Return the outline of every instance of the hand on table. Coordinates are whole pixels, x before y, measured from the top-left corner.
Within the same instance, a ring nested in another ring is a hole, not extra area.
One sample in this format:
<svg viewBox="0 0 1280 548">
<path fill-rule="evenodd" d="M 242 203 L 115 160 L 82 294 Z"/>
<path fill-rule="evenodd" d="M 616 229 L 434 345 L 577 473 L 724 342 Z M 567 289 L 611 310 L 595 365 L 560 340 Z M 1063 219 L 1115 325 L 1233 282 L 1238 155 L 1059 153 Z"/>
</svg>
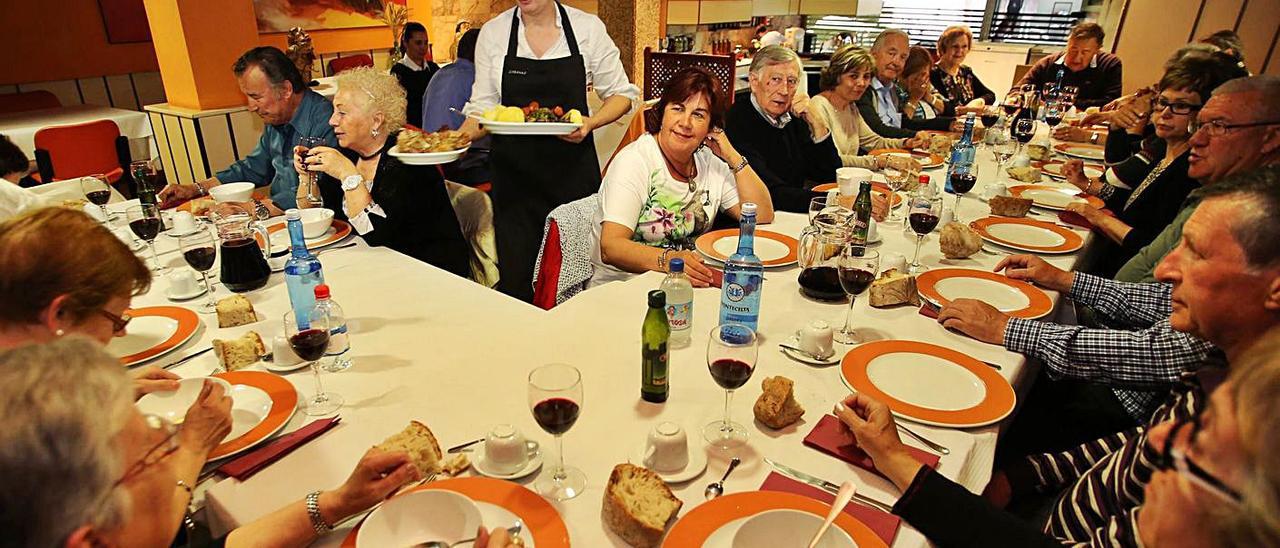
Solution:
<svg viewBox="0 0 1280 548">
<path fill-rule="evenodd" d="M 365 510 L 385 499 L 407 483 L 421 479 L 422 474 L 413 463 L 408 453 L 401 451 L 382 452 L 371 449 L 363 455 L 346 481 L 336 489 L 322 494 L 321 508 L 329 515 L 325 516 L 330 523 L 335 523 L 347 517 Z"/>
<path fill-rule="evenodd" d="M 1015 254 L 1003 258 L 992 271 L 999 272 L 1004 271 L 1004 274 L 1010 278 L 1030 282 L 1055 291 L 1064 292 L 1069 291 L 1074 281 L 1074 273 L 1063 270 L 1050 264 L 1042 258 L 1028 254 Z"/>
<path fill-rule="evenodd" d="M 1106 125 L 1110 123 L 1113 111 L 1108 110 L 1106 111 L 1099 111 L 1086 113 L 1078 122 L 1077 125 L 1083 128 L 1095 125 Z"/>
<path fill-rule="evenodd" d="M 499 548 L 520 547 L 524 545 L 518 537 L 511 537 L 505 528 L 501 527 L 496 527 L 490 532 L 485 530 L 483 526 L 478 529 L 476 540 L 474 544 L 475 548 Z"/>
<path fill-rule="evenodd" d="M 216 448 L 231 430 L 232 425 L 230 413 L 232 400 L 225 392 L 223 386 L 210 380 L 206 380 L 196 400 L 188 410 L 180 429 L 180 446 L 206 455 Z"/>
<path fill-rule="evenodd" d="M 705 287 L 710 287 L 714 275 L 711 268 L 704 264 L 701 257 L 696 251 L 688 250 L 673 252 L 668 255 L 668 264 L 672 258 L 681 258 L 684 262 L 684 272 L 694 287 L 702 288 Z"/>
<path fill-rule="evenodd" d="M 913 149 L 920 149 L 927 148 L 929 144 L 929 138 L 912 137 L 906 139 L 903 143 L 902 148 L 910 150 Z M 891 157 L 889 158 L 899 158 L 901 157 Z"/>
<path fill-rule="evenodd" d="M 160 190 L 157 197 L 161 203 L 161 209 L 167 209 L 175 204 L 194 199 L 201 196 L 201 191 L 194 185 L 169 184 Z"/>
<path fill-rule="evenodd" d="M 582 120 L 582 125 L 571 133 L 566 135 L 559 136 L 560 139 L 573 143 L 580 143 L 596 128 L 596 121 L 590 116 L 584 116 Z"/>
<path fill-rule="evenodd" d="M 1092 183 L 1084 172 L 1084 164 L 1082 160 L 1078 159 L 1068 159 L 1061 168 L 1063 177 L 1070 183 L 1085 192 L 1087 192 Z"/>
<path fill-rule="evenodd" d="M 835 405 L 834 413 L 853 433 L 858 445 L 871 457 L 877 469 L 901 489 L 906 489 L 922 465 L 912 457 L 899 437 L 892 413 L 886 405 L 864 394 L 854 393 Z"/>
<path fill-rule="evenodd" d="M 1053 133 L 1053 138 L 1063 141 L 1078 142 L 1090 142 L 1093 132 L 1085 128 L 1065 125 L 1056 128 Z"/>
<path fill-rule="evenodd" d="M 973 299 L 957 299 L 942 308 L 939 312 L 937 321 L 946 328 L 956 330 L 977 340 L 991 344 L 1003 345 L 1005 332 L 1010 317 L 987 303 Z"/>
<path fill-rule="evenodd" d="M 136 400 L 147 394 L 154 392 L 178 390 L 180 376 L 155 366 L 148 366 L 132 374 L 132 380 Z"/>
</svg>

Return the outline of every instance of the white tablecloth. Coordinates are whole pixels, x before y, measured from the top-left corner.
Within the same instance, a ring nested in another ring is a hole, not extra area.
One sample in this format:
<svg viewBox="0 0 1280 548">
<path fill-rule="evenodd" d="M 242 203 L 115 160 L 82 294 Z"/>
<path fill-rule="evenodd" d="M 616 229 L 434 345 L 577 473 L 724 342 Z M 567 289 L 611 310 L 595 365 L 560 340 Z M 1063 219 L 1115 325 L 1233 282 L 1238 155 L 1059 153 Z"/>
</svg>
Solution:
<svg viewBox="0 0 1280 548">
<path fill-rule="evenodd" d="M 444 447 L 479 437 L 495 423 L 513 423 L 554 457 L 552 439 L 533 422 L 526 400 L 526 377 L 531 368 L 550 362 L 568 362 L 583 371 L 585 394 L 583 415 L 565 438 L 566 460 L 586 473 L 588 488 L 575 499 L 557 504 L 576 547 L 621 545 L 600 519 L 602 491 L 612 467 L 635 457 L 652 425 L 665 420 L 679 421 L 697 441 L 699 428 L 722 413 L 724 392 L 710 379 L 704 359 L 707 334 L 717 321 L 719 291 L 695 290 L 695 322 L 692 346 L 671 351 L 671 397 L 663 406 L 640 401 L 640 326 L 646 310 L 645 292 L 658 286 L 663 276 L 653 273 L 586 291 L 548 313 L 389 250 L 361 245 L 321 256 L 327 281 L 350 319 L 354 368 L 324 377 L 325 387 L 345 397 L 341 425 L 243 482 L 227 479 L 204 482 L 205 515 L 217 535 L 256 519 L 314 490 L 340 485 L 362 453 L 415 418 L 429 424 Z M 803 446 L 801 440 L 837 400 L 848 394 L 836 368 L 816 368 L 791 361 L 775 345 L 809 320 L 819 318 L 840 326 L 847 305 L 818 303 L 798 295 L 797 267 L 766 271 L 760 330 L 763 341 L 753 380 L 734 396 L 733 416 L 752 430 L 743 464 L 726 483 L 728 493 L 757 489 L 769 471 L 760 458 L 766 456 L 836 482 L 855 476 L 863 493 L 891 503 L 898 493 L 886 480 Z M 1001 374 L 1018 387 L 1032 374 L 1022 356 L 949 332 L 911 308 L 870 309 L 863 298 L 854 309 L 856 325 L 876 338 L 902 338 L 939 344 L 1003 366 Z M 989 479 L 997 426 L 962 430 L 912 425 L 915 429 L 952 450 L 940 463 L 940 472 L 978 493 Z M 185 348 L 155 362 L 163 364 L 208 346 L 212 338 L 232 338 L 253 329 L 268 339 L 281 332 L 281 317 L 289 308 L 282 275 L 274 273 L 267 287 L 248 294 L 263 321 L 248 326 L 218 330 L 213 316 L 202 316 L 206 326 Z M 797 398 L 807 411 L 801 424 L 776 432 L 752 422 L 751 409 L 763 378 L 782 374 L 794 380 Z M 689 511 L 703 501 L 703 487 L 724 471 L 726 457 L 713 452 L 707 473 L 674 489 Z M 942 260 L 935 235 L 928 236 L 922 252 L 923 262 L 990 269 L 999 258 L 983 253 L 962 261 Z M 900 252 L 910 258 L 914 239 L 897 227 L 881 226 L 881 253 Z M 803 215 L 783 213 L 765 229 L 798 236 L 807 221 Z M 208 353 L 174 369 L 184 377 L 209 374 L 217 363 Z M 965 222 L 986 215 L 986 203 L 966 196 L 959 211 Z M 162 294 L 168 283 L 160 280 L 148 294 L 134 298 L 134 306 L 168 304 Z M 315 381 L 307 369 L 285 375 L 305 397 L 313 392 Z M 894 546 L 926 546 L 924 537 L 904 523 Z M 163 234 L 158 241 L 167 264 L 185 269 L 172 240 Z M 336 547 L 351 525 L 321 540 L 320 545 Z M 1072 267 L 1076 255 L 1047 256 L 1057 266 Z M 285 429 L 291 431 L 313 420 L 299 412 Z M 518 481 L 530 486 L 536 475 Z M 984 182 L 995 173 L 985 169 Z"/>
<path fill-rule="evenodd" d="M 84 104 L 47 109 L 43 109 L 0 115 L 0 133 L 10 138 L 30 159 L 34 159 L 34 137 L 36 132 L 45 127 L 69 125 L 107 119 L 114 121 L 119 126 L 121 134 L 131 139 L 131 150 L 135 159 L 143 159 L 142 152 L 150 154 L 150 158 L 158 157 L 150 121 L 144 112 Z"/>
</svg>

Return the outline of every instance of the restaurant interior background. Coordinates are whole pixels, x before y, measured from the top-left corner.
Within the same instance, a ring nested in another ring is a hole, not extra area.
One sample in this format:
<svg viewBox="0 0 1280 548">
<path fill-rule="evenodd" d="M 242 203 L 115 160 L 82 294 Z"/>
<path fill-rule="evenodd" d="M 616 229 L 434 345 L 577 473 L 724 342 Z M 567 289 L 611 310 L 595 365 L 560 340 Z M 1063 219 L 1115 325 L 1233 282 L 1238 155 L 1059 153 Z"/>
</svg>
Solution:
<svg viewBox="0 0 1280 548">
<path fill-rule="evenodd" d="M 1251 72 L 1280 74 L 1280 0 L 563 0 L 567 4 L 602 16 L 634 81 L 641 86 L 644 47 L 699 51 L 750 43 L 756 25 L 768 19 L 779 31 L 794 25 L 807 29 L 806 51 L 817 58 L 806 65 L 820 66 L 822 42 L 835 33 L 846 32 L 867 46 L 881 27 L 907 28 L 915 43 L 931 48 L 938 33 L 950 23 L 964 20 L 975 32 L 974 49 L 966 61 L 994 89 L 1005 89 L 1021 67 L 1061 48 L 1070 25 L 1082 16 L 1096 19 L 1108 31 L 1104 48 L 1123 57 L 1125 91 L 1156 81 L 1166 53 L 1196 37 L 1223 29 L 1236 29 L 1244 43 Z M 203 179 L 251 151 L 261 129 L 261 121 L 241 107 L 244 101 L 228 68 L 244 49 L 261 44 L 286 48 L 286 33 L 259 33 L 254 16 L 254 0 L 187 2 L 176 0 L 59 0 L 53 13 L 44 2 L 5 2 L 0 5 L 0 20 L 23 22 L 6 30 L 11 62 L 0 65 L 0 94 L 48 89 L 65 105 L 92 104 L 147 111 L 167 178 L 183 182 Z M 480 24 L 514 4 L 509 0 L 402 0 L 411 11 L 411 17 L 428 27 L 436 61 L 447 61 L 456 23 L 462 18 Z M 385 66 L 393 40 L 386 26 L 309 30 L 318 57 L 313 74 L 327 76 L 330 59 L 351 54 L 370 54 L 378 66 Z M 118 26 L 108 38 L 107 20 Z"/>
</svg>

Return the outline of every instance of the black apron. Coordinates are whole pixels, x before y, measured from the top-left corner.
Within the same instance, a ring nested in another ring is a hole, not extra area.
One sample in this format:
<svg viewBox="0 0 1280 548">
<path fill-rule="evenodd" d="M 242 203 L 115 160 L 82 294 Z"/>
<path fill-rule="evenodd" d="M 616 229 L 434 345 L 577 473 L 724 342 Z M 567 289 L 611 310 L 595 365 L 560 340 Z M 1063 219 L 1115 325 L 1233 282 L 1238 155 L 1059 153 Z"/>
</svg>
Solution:
<svg viewBox="0 0 1280 548">
<path fill-rule="evenodd" d="M 581 143 L 574 144 L 552 136 L 512 136 L 494 135 L 490 157 L 493 177 L 490 195 L 493 202 L 494 224 L 500 278 L 497 288 L 506 294 L 531 302 L 533 294 L 533 269 L 541 241 L 545 219 L 554 207 L 597 193 L 601 182 L 599 166 L 592 136 L 588 135 Z M 579 109 L 585 116 L 588 112 L 586 93 L 586 70 L 568 15 L 562 6 L 556 2 L 570 54 L 567 58 L 536 60 L 517 57 L 519 20 L 514 9 L 507 53 L 503 65 L 501 95 L 503 105 L 523 107 L 533 100 L 548 108 Z"/>
</svg>

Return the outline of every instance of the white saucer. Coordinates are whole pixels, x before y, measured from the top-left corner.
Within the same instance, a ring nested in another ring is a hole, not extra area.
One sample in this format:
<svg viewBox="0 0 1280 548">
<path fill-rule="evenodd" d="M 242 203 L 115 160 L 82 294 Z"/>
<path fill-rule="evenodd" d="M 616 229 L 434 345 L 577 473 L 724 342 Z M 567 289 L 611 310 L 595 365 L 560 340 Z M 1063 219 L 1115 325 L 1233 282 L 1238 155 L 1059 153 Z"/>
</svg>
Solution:
<svg viewBox="0 0 1280 548">
<path fill-rule="evenodd" d="M 172 287 L 165 289 L 165 297 L 172 301 L 186 301 L 194 299 L 206 294 L 207 292 L 206 288 L 199 282 L 197 282 L 196 289 L 192 292 L 185 294 L 174 294 Z"/>
<path fill-rule="evenodd" d="M 668 484 L 680 483 L 692 480 L 700 475 L 705 471 L 708 461 L 705 448 L 697 444 L 690 446 L 688 463 L 682 470 L 667 472 L 649 468 Z M 644 461 L 645 448 L 641 447 L 628 461 L 638 466 L 645 466 Z"/>
<path fill-rule="evenodd" d="M 203 226 L 198 223 L 196 227 L 192 230 L 184 233 L 177 233 L 176 228 L 172 228 L 166 231 L 161 234 L 177 239 L 176 238 L 184 237 L 197 234 L 204 230 Z"/>
<path fill-rule="evenodd" d="M 531 455 L 524 468 L 509 474 L 500 474 L 487 468 L 487 462 L 483 455 L 483 450 L 472 452 L 472 467 L 478 474 L 496 479 L 507 480 L 511 480 L 521 478 L 531 474 L 539 469 L 543 463 L 543 457 L 541 452 Z"/>
<path fill-rule="evenodd" d="M 308 366 L 310 363 L 304 360 L 288 366 L 280 365 L 273 361 L 272 362 L 262 361 L 258 362 L 268 371 L 280 373 L 298 370 Z"/>
<path fill-rule="evenodd" d="M 825 360 L 816 360 L 810 357 L 784 347 L 778 347 L 785 355 L 792 359 L 809 365 L 828 366 L 839 364 L 843 357 L 839 347 L 839 343 L 833 343 L 833 352 L 831 356 Z M 784 342 L 790 346 L 800 347 L 798 337 L 793 335 Z"/>
</svg>

